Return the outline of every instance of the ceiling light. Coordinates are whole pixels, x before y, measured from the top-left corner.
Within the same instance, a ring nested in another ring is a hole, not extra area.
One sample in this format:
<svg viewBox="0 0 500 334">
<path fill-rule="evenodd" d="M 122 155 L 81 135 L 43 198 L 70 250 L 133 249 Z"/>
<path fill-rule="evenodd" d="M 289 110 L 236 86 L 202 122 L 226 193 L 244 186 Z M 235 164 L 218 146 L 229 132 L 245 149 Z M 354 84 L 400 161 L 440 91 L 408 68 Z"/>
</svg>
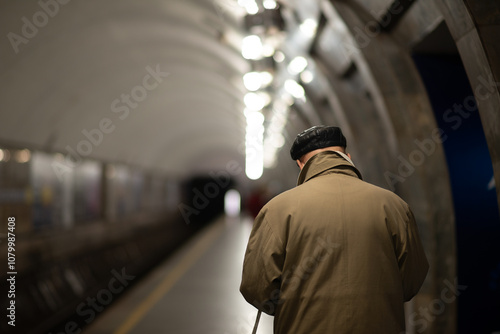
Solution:
<svg viewBox="0 0 500 334">
<path fill-rule="evenodd" d="M 300 25 L 300 29 L 305 35 L 309 37 L 313 37 L 315 35 L 317 28 L 317 23 L 314 19 L 308 18 Z"/>
<path fill-rule="evenodd" d="M 284 146 L 285 142 L 285 140 L 282 134 L 280 133 L 273 133 L 270 139 L 270 143 L 272 146 L 276 148 L 280 148 Z"/>
<path fill-rule="evenodd" d="M 273 75 L 266 71 L 262 71 L 264 72 L 252 72 L 246 73 L 243 77 L 243 82 L 245 87 L 250 91 L 256 91 L 262 88 L 267 86 L 271 83 L 273 79 Z"/>
<path fill-rule="evenodd" d="M 262 58 L 263 48 L 263 46 L 261 40 L 259 36 L 253 35 L 251 35 L 244 38 L 242 44 L 242 56 L 246 59 L 248 59 L 257 60 Z"/>
<path fill-rule="evenodd" d="M 252 111 L 258 111 L 262 109 L 265 105 L 265 101 L 264 101 L 263 97 L 255 93 L 247 93 L 244 97 L 244 102 L 247 108 Z"/>
<path fill-rule="evenodd" d="M 284 87 L 287 92 L 294 97 L 298 99 L 300 99 L 304 97 L 305 96 L 305 92 L 302 86 L 295 81 L 296 80 L 289 79 L 285 81 Z"/>
<path fill-rule="evenodd" d="M 276 62 L 280 63 L 284 61 L 285 60 L 285 56 L 283 52 L 279 51 L 278 51 L 274 54 L 273 58 Z"/>
<path fill-rule="evenodd" d="M 265 107 L 266 106 L 271 102 L 271 95 L 268 93 L 264 91 L 260 91 L 256 93 L 261 99 Z"/>
<path fill-rule="evenodd" d="M 257 72 L 248 72 L 250 73 L 246 73 L 243 77 L 243 82 L 248 91 L 256 91 L 262 87 L 262 83 L 261 74 Z"/>
<path fill-rule="evenodd" d="M 263 3 L 264 8 L 270 10 L 275 9 L 277 6 L 277 2 L 273 0 L 264 0 Z"/>
<path fill-rule="evenodd" d="M 267 43 L 263 46 L 262 55 L 266 57 L 270 57 L 274 55 L 275 51 L 275 50 L 274 46 L 268 43 Z"/>
<path fill-rule="evenodd" d="M 290 74 L 295 75 L 300 73 L 307 67 L 308 63 L 306 59 L 304 57 L 300 56 L 299 57 L 295 57 L 290 63 L 288 66 L 288 70 Z"/>
<path fill-rule="evenodd" d="M 246 160 L 245 158 L 245 172 L 248 178 L 254 180 L 260 178 L 263 173 L 264 159 L 264 148 L 263 144 L 264 128 L 263 124 L 265 119 L 261 113 L 256 111 L 247 111 L 245 114 L 247 124 L 246 128 L 245 145 Z"/>
<path fill-rule="evenodd" d="M 245 8 L 248 14 L 253 15 L 257 14 L 259 11 L 258 5 L 254 2 L 246 6 L 245 7 Z"/>
<path fill-rule="evenodd" d="M 247 127 L 259 126 L 263 125 L 265 118 L 263 114 L 257 111 L 248 111 L 245 113 L 245 117 L 247 122 Z"/>
<path fill-rule="evenodd" d="M 257 3 L 253 0 L 238 0 L 238 5 L 241 5 L 239 6 L 244 7 L 248 14 L 252 15 L 256 14 L 259 10 Z"/>
<path fill-rule="evenodd" d="M 300 80 L 301 78 L 302 82 L 307 83 L 305 84 L 311 83 L 314 78 L 314 76 L 312 72 L 308 70 L 304 70 L 300 75 Z"/>
<path fill-rule="evenodd" d="M 264 71 L 262 72 L 260 72 L 260 76 L 262 83 L 263 86 L 268 86 L 273 80 L 273 76 L 270 72 Z"/>
</svg>

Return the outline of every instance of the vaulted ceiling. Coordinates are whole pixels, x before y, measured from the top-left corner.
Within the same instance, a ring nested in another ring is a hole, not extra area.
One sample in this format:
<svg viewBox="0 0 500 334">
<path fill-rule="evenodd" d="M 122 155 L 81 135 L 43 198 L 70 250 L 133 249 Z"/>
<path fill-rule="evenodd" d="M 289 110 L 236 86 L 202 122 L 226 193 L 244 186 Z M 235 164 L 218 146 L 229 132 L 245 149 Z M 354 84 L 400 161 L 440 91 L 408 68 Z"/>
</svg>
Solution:
<svg viewBox="0 0 500 334">
<path fill-rule="evenodd" d="M 182 176 L 198 169 L 222 169 L 230 159 L 244 165 L 245 119 L 243 113 L 243 97 L 246 92 L 242 81 L 243 74 L 249 71 L 249 64 L 241 55 L 237 40 L 242 38 L 240 21 L 225 6 L 209 1 L 122 0 L 100 1 L 2 1 L 0 13 L 0 32 L 3 37 L 0 44 L 0 141 L 5 144 L 67 154 L 76 154 L 106 161 L 127 163 Z M 232 37 L 234 41 L 220 41 Z"/>
</svg>

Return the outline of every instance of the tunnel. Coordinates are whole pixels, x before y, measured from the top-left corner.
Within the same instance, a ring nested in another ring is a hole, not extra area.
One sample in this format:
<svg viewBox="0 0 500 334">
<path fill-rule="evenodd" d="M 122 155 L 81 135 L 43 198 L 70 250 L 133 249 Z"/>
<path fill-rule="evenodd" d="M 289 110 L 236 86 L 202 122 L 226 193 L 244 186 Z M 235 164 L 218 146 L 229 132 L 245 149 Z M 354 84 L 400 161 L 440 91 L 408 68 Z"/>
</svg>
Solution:
<svg viewBox="0 0 500 334">
<path fill-rule="evenodd" d="M 251 333 L 255 311 L 250 306 L 221 306 L 224 296 L 212 297 L 221 288 L 211 283 L 221 280 L 238 303 L 246 304 L 238 292 L 243 255 L 254 216 L 268 200 L 295 187 L 300 169 L 290 157 L 290 148 L 298 133 L 315 125 L 339 126 L 347 139 L 347 149 L 365 181 L 393 192 L 411 206 L 430 267 L 419 293 L 405 305 L 406 333 L 500 333 L 500 199 L 500 51 L 500 2 L 492 0 L 182 0 L 57 0 L 21 1 L 5 0 L 0 3 L 0 191 L 1 333 Z M 159 277 L 170 269 L 179 276 L 171 291 Z M 191 260 L 192 269 L 173 270 L 182 255 Z M 262 332 L 272 332 L 272 319 L 265 317 Z M 192 298 L 193 304 L 179 316 L 174 312 Z M 142 313 L 129 311 L 127 304 L 143 305 Z M 206 285 L 196 285 L 200 276 L 208 279 Z"/>
</svg>

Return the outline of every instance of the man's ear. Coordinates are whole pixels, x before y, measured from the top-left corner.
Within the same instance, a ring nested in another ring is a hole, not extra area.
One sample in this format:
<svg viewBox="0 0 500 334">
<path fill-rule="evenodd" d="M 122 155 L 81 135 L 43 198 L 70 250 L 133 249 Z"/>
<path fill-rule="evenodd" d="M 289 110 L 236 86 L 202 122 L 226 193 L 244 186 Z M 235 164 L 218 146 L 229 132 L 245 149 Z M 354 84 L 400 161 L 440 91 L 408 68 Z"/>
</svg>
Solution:
<svg viewBox="0 0 500 334">
<path fill-rule="evenodd" d="M 350 159 L 352 160 L 351 156 L 348 152 L 347 155 L 349 158 Z"/>
<path fill-rule="evenodd" d="M 302 160 L 297 159 L 296 162 L 300 169 L 301 171 L 302 169 L 304 165 L 305 164 L 300 161 Z"/>
</svg>

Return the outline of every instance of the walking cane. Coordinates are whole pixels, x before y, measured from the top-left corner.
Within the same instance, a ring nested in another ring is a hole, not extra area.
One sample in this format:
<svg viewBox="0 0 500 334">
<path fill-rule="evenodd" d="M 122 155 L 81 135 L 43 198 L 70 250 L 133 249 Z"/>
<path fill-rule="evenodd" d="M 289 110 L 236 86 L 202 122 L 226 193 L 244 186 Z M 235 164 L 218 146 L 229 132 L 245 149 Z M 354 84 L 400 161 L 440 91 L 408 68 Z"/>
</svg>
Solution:
<svg viewBox="0 0 500 334">
<path fill-rule="evenodd" d="M 255 324 L 253 329 L 252 334 L 256 334 L 257 332 L 257 330 L 259 322 L 261 315 L 261 310 L 259 310 L 256 318 Z"/>
</svg>

